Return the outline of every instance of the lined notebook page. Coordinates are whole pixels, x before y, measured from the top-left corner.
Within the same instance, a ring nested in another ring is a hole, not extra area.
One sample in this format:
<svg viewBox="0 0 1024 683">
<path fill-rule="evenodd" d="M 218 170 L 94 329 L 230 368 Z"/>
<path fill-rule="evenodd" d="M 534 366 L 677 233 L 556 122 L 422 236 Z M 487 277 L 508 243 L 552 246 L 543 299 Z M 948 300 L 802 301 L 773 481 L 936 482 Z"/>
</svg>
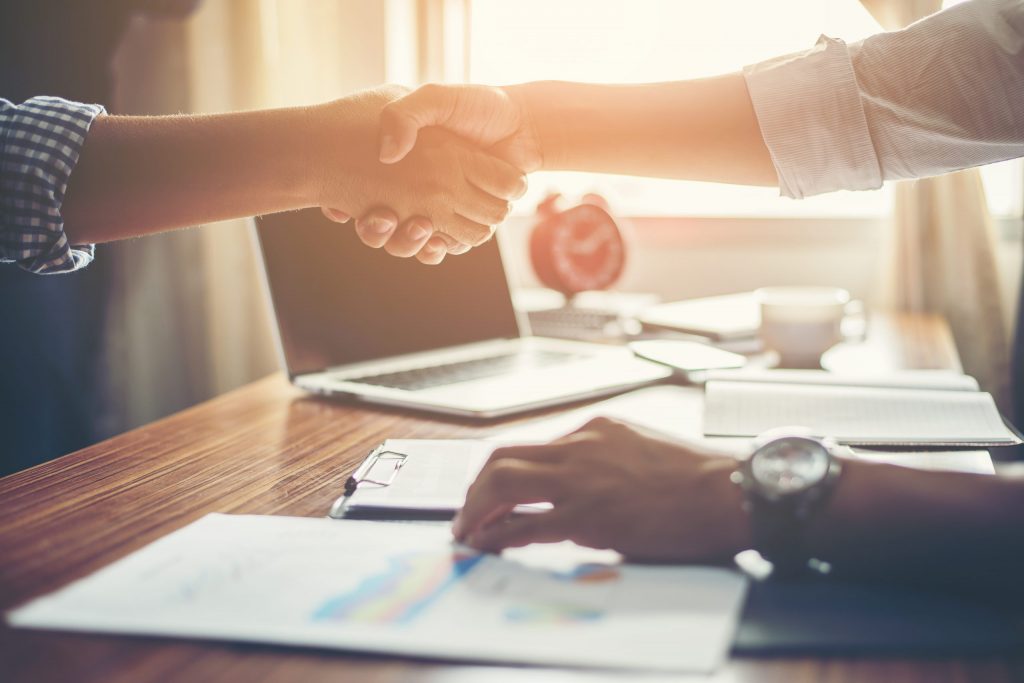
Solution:
<svg viewBox="0 0 1024 683">
<path fill-rule="evenodd" d="M 832 437 L 843 443 L 868 444 L 1005 445 L 1019 442 L 1004 424 L 990 394 L 981 392 L 943 391 L 815 386 L 718 381 L 706 385 L 704 428 L 706 436 L 755 436 L 770 429 L 787 426 L 804 426 L 819 435 Z"/>
<path fill-rule="evenodd" d="M 979 391 L 979 385 L 973 377 L 959 373 L 937 370 L 911 370 L 872 374 L 835 372 L 820 370 L 777 369 L 743 369 L 712 370 L 707 373 L 706 382 L 720 381 L 796 384 L 807 384 L 833 386 L 953 391 Z"/>
</svg>

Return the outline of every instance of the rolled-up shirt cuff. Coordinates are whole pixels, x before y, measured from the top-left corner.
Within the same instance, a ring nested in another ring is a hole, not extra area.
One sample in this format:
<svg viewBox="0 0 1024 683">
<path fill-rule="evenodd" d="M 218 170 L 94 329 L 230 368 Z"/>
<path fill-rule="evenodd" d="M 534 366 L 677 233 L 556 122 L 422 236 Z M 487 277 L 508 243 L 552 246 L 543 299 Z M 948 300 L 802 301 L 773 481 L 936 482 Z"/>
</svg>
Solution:
<svg viewBox="0 0 1024 683">
<path fill-rule="evenodd" d="M 780 192 L 784 197 L 799 198 L 843 189 L 854 190 L 876 189 L 882 185 L 882 175 L 861 100 L 861 95 L 847 45 L 843 41 L 821 36 L 813 49 L 744 67 L 744 76 L 762 134 L 778 175 Z"/>
<path fill-rule="evenodd" d="M 70 176 L 76 165 L 90 127 L 94 119 L 105 111 L 101 105 L 76 103 L 54 97 L 35 97 L 17 106 L 7 106 L 1 112 L 3 123 L 0 133 L 0 199 L 4 226 L 0 234 L 0 260 L 16 262 L 21 268 L 40 274 L 65 273 L 87 266 L 94 258 L 94 245 L 73 245 L 68 242 L 61 211 Z"/>
</svg>

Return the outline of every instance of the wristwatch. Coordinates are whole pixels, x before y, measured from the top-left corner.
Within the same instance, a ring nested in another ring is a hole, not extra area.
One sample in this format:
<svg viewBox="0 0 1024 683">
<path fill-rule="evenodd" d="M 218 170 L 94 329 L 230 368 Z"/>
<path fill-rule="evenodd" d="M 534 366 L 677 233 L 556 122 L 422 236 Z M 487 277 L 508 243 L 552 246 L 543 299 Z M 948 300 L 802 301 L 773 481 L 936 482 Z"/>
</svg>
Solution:
<svg viewBox="0 0 1024 683">
<path fill-rule="evenodd" d="M 825 561 L 809 557 L 804 548 L 805 527 L 808 521 L 823 508 L 839 481 L 842 471 L 841 461 L 837 456 L 838 447 L 831 439 L 815 438 L 801 428 L 785 428 L 764 433 L 755 440 L 753 452 L 732 475 L 732 480 L 744 491 L 744 506 L 749 515 L 754 549 L 773 565 L 772 576 L 792 576 L 812 569 L 822 574 L 831 568 Z"/>
</svg>

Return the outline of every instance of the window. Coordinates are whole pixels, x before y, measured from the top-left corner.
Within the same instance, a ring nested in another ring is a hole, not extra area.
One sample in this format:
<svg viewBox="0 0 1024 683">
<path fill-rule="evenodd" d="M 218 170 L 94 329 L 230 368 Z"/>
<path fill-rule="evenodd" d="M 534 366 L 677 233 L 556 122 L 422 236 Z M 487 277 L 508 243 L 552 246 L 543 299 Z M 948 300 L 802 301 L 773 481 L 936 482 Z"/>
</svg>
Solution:
<svg viewBox="0 0 1024 683">
<path fill-rule="evenodd" d="M 471 0 L 468 28 L 468 80 L 496 84 L 552 79 L 598 82 L 644 82 L 692 78 L 723 73 L 780 54 L 809 48 L 822 33 L 854 42 L 881 29 L 857 0 L 745 0 L 739 3 L 698 0 Z M 671 215 L 865 218 L 885 215 L 892 200 L 888 188 L 878 192 L 842 192 L 796 201 L 779 197 L 776 189 L 577 173 L 541 173 L 532 178 L 530 193 L 518 206 L 527 213 L 552 188 L 572 196 L 595 190 L 609 197 L 619 212 L 635 215 Z M 993 166 L 984 173 L 992 207 L 996 214 L 1020 213 L 1021 186 L 1019 162 Z"/>
</svg>

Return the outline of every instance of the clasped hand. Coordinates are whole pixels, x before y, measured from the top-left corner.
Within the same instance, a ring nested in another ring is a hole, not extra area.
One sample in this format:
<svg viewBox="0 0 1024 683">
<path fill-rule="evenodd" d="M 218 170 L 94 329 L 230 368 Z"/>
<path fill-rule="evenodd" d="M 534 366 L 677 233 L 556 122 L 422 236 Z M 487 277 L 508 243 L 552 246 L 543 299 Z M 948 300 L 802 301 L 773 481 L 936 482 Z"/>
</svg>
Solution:
<svg viewBox="0 0 1024 683">
<path fill-rule="evenodd" d="M 411 93 L 392 85 L 361 93 L 341 101 L 344 123 L 372 134 L 348 143 L 341 154 L 351 154 L 354 142 L 358 158 L 372 157 L 357 183 L 334 183 L 327 170 L 321 202 L 325 216 L 339 223 L 355 218 L 355 230 L 365 245 L 402 257 L 414 256 L 423 263 L 439 264 L 448 253 L 460 254 L 492 237 L 496 225 L 507 217 L 512 201 L 522 196 L 526 189 L 525 173 L 540 167 L 539 148 L 523 108 L 503 89 L 486 87 L 427 85 Z"/>
</svg>

